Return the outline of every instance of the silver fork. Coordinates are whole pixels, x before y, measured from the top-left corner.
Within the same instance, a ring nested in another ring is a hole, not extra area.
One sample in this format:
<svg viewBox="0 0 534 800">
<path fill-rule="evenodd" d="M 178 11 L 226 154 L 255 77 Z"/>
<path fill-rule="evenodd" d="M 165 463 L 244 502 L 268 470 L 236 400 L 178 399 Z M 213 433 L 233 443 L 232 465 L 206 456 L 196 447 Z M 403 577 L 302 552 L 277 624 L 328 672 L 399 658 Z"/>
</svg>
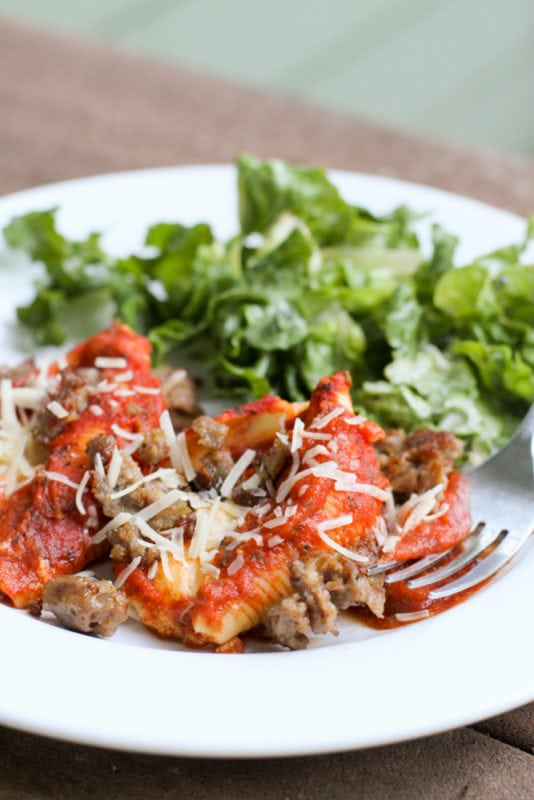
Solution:
<svg viewBox="0 0 534 800">
<path fill-rule="evenodd" d="M 439 569 L 427 570 L 450 555 L 458 546 L 440 554 L 430 555 L 411 563 L 390 561 L 369 568 L 368 574 L 379 574 L 385 572 L 385 580 L 388 584 L 406 579 L 408 588 L 418 588 L 439 583 L 427 596 L 431 599 L 444 598 L 480 584 L 487 580 L 508 563 L 526 542 L 534 529 L 534 404 L 509 443 L 479 467 L 466 472 L 471 488 L 471 507 L 472 519 L 476 523 L 461 552 Z M 478 563 L 456 579 L 456 574 L 480 556 Z M 488 549 L 498 541 L 494 548 Z"/>
</svg>

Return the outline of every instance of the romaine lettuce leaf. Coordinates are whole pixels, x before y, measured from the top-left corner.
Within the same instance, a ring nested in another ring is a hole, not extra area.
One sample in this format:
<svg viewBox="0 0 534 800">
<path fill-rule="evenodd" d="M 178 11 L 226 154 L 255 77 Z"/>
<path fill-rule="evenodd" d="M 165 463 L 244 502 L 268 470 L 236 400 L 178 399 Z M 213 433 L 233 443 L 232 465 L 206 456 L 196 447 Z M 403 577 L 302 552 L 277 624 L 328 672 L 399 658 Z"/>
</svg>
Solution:
<svg viewBox="0 0 534 800">
<path fill-rule="evenodd" d="M 290 212 L 299 218 L 307 225 L 320 246 L 347 243 L 353 245 L 374 241 L 384 246 L 397 247 L 402 244 L 416 248 L 418 243 L 412 228 L 413 214 L 404 206 L 383 217 L 373 215 L 369 210 L 352 205 L 345 201 L 322 168 L 290 164 L 276 159 L 263 161 L 249 154 L 243 154 L 237 160 L 240 229 L 245 234 L 266 231 L 283 212 Z"/>
</svg>

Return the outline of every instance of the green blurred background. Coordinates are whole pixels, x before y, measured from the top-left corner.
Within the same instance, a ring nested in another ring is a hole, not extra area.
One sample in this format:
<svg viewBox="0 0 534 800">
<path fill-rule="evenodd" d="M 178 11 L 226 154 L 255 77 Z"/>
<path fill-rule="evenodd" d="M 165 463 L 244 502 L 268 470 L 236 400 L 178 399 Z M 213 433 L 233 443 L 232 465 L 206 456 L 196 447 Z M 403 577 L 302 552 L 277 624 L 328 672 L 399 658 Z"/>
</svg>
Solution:
<svg viewBox="0 0 534 800">
<path fill-rule="evenodd" d="M 256 87 L 265 88 L 384 123 L 456 141 L 534 157 L 534 0 L 161 0 L 0 0 L 0 14 L 105 42 Z"/>
</svg>

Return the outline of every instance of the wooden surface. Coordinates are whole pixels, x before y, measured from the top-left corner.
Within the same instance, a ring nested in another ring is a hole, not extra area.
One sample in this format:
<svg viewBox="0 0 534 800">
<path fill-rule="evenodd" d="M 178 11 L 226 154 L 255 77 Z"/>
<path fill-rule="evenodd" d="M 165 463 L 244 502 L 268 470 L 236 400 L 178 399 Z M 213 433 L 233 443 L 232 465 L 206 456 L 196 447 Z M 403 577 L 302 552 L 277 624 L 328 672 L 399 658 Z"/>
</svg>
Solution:
<svg viewBox="0 0 534 800">
<path fill-rule="evenodd" d="M 63 0 L 0 0 L 0 15 L 4 13 L 99 41 L 105 41 L 176 64 L 222 76 L 243 84 L 274 91 L 389 124 L 446 136 L 450 139 L 534 156 L 534 4 L 527 0 L 431 0 L 271 0 L 262 3 L 239 0 L 94 0 L 85 3 Z"/>
<path fill-rule="evenodd" d="M 105 48 L 52 36 L 21 34 L 22 28 L 7 23 L 2 27 L 0 45 L 0 100 L 2 111 L 0 162 L 0 191 L 4 192 L 59 179 L 135 167 L 232 160 L 239 151 L 249 149 L 262 156 L 271 155 L 404 178 L 453 190 L 523 214 L 534 210 L 534 163 L 518 157 L 501 157 L 490 151 L 476 151 L 447 145 L 373 125 L 250 90 L 240 89 L 197 74 L 124 56 L 114 58 Z"/>
<path fill-rule="evenodd" d="M 461 149 L 388 130 L 229 85 L 191 73 L 119 55 L 106 49 L 0 22 L 0 193 L 71 177 L 136 167 L 231 160 L 241 150 L 400 177 L 457 191 L 523 214 L 534 210 L 534 163 Z M 141 756 L 58 742 L 0 727 L 0 800 L 32 800 L 101 797 L 120 800 L 184 798 L 292 798 L 360 798 L 376 800 L 479 798 L 501 800 L 533 797 L 534 780 L 534 704 L 471 727 L 428 738 L 372 750 L 309 758 L 225 762 Z M 466 681 L 476 680 L 466 664 Z M 10 690 L 6 676 L 1 691 Z"/>
</svg>

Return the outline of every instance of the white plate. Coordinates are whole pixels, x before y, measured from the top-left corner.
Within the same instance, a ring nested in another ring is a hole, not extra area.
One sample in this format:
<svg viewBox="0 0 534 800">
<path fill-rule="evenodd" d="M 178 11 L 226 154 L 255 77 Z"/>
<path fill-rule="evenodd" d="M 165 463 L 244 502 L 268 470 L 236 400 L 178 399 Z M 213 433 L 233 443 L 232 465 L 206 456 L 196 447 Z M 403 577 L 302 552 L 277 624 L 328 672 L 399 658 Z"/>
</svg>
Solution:
<svg viewBox="0 0 534 800">
<path fill-rule="evenodd" d="M 0 723 L 77 742 L 151 753 L 222 757 L 274 756 L 319 753 L 384 744 L 433 733 L 470 723 L 534 700 L 534 642 L 529 623 L 534 617 L 534 551 L 530 547 L 515 567 L 466 602 L 432 619 L 389 632 L 376 632 L 353 623 L 344 625 L 339 638 L 324 637 L 307 651 L 221 655 L 185 651 L 173 643 L 162 642 L 129 622 L 109 641 L 78 635 L 0 605 L 2 656 L 0 660 Z M 106 246 L 121 254 L 139 246 L 147 226 L 155 221 L 212 222 L 218 235 L 227 236 L 236 231 L 234 172 L 230 166 L 207 166 L 152 170 L 91 178 L 39 188 L 0 199 L 0 226 L 15 214 L 58 205 L 60 227 L 71 236 L 103 229 Z M 383 213 L 401 202 L 430 215 L 421 227 L 428 240 L 430 222 L 438 220 L 463 239 L 459 255 L 462 260 L 501 245 L 521 240 L 525 224 L 513 215 L 470 200 L 425 187 L 365 175 L 333 173 L 345 197 Z M 2 361 L 20 356 L 21 340 L 15 336 L 13 305 L 30 297 L 33 270 L 5 251 L 0 253 L 0 296 L 2 304 Z"/>
</svg>

